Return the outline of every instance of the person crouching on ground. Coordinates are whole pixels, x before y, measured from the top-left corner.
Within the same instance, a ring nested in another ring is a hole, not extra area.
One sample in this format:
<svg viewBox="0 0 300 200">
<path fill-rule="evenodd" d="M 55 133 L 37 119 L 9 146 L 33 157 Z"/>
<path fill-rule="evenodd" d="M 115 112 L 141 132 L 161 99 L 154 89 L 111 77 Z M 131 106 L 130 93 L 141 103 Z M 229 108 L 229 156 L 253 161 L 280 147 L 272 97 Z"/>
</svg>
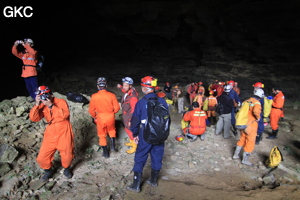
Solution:
<svg viewBox="0 0 300 200">
<path fill-rule="evenodd" d="M 202 141 L 205 139 L 206 123 L 207 117 L 206 112 L 200 109 L 199 104 L 198 102 L 193 102 L 192 105 L 193 110 L 186 113 L 185 114 L 183 118 L 187 123 L 189 120 L 190 127 L 186 129 L 184 134 L 189 138 L 191 138 L 190 141 L 191 142 L 195 141 L 199 134 Z"/>
</svg>

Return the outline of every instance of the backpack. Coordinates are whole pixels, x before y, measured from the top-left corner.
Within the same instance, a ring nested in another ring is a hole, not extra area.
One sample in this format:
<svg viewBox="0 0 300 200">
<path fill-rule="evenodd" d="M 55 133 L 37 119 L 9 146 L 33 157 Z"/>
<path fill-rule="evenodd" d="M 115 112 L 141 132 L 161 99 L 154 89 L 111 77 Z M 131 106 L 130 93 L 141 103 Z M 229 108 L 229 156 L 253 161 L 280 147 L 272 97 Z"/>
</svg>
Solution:
<svg viewBox="0 0 300 200">
<path fill-rule="evenodd" d="M 248 100 L 247 100 L 243 102 L 241 107 L 237 114 L 236 115 L 236 120 L 235 127 L 238 129 L 243 129 L 247 128 L 248 124 L 248 115 L 250 107 L 250 105 L 252 102 Z"/>
<path fill-rule="evenodd" d="M 68 92 L 66 96 L 67 96 L 67 99 L 73 102 L 80 103 L 88 104 L 89 102 L 89 100 L 84 96 L 80 94 Z"/>
<path fill-rule="evenodd" d="M 220 115 L 224 113 L 224 106 L 222 102 L 222 97 L 220 97 L 218 101 L 218 103 L 215 109 L 216 112 L 220 114 Z"/>
<path fill-rule="evenodd" d="M 209 100 L 206 98 L 203 104 L 202 110 L 203 109 L 205 111 L 207 111 L 208 110 Z"/>
<path fill-rule="evenodd" d="M 38 55 L 38 59 L 37 57 L 38 62 L 36 64 L 36 68 L 38 72 L 41 72 L 44 62 L 44 56 L 39 54 Z"/>
<path fill-rule="evenodd" d="M 273 168 L 277 167 L 280 163 L 282 161 L 283 161 L 282 153 L 281 152 L 277 146 L 275 146 L 271 149 L 269 157 L 265 162 L 265 163 L 267 166 L 268 167 Z"/>
<path fill-rule="evenodd" d="M 164 105 L 158 101 L 158 97 L 154 97 L 148 99 L 144 97 L 148 102 L 147 103 L 147 118 L 144 131 L 144 139 L 147 143 L 156 145 L 162 143 L 168 138 L 169 134 L 171 121 L 168 109 L 164 107 Z"/>
</svg>

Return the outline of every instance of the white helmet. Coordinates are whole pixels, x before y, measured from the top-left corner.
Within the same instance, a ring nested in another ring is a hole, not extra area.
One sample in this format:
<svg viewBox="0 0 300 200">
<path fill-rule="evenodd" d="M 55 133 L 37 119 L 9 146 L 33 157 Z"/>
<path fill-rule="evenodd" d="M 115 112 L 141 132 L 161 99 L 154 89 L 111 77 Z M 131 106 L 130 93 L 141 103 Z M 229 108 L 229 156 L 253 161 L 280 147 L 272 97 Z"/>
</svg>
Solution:
<svg viewBox="0 0 300 200">
<path fill-rule="evenodd" d="M 133 83 L 133 79 L 129 77 L 124 77 L 126 78 L 122 78 L 122 83 L 126 83 L 130 85 L 134 84 Z"/>
<path fill-rule="evenodd" d="M 264 96 L 264 91 L 260 88 L 254 91 L 254 95 L 260 97 L 258 98 L 263 98 Z"/>
<path fill-rule="evenodd" d="M 224 88 L 225 93 L 226 92 L 230 92 L 231 90 L 231 86 L 230 85 L 226 85 Z"/>
<path fill-rule="evenodd" d="M 25 38 L 24 41 L 25 43 L 28 42 L 32 44 L 34 44 L 32 39 L 29 38 Z"/>
</svg>

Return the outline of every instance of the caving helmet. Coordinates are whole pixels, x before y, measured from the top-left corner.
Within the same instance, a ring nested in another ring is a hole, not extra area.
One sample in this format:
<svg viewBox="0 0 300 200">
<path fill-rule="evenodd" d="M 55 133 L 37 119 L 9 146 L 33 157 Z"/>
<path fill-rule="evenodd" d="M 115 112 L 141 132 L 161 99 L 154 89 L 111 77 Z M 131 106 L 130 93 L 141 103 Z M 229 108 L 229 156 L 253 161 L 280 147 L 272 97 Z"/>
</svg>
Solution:
<svg viewBox="0 0 300 200">
<path fill-rule="evenodd" d="M 229 84 L 234 85 L 234 81 L 232 80 L 230 80 L 226 82 L 228 83 L 226 84 L 231 85 Z"/>
<path fill-rule="evenodd" d="M 126 78 L 122 78 L 122 83 L 126 83 L 130 85 L 134 84 L 133 83 L 133 79 L 129 77 L 124 77 Z"/>
<path fill-rule="evenodd" d="M 33 45 L 34 44 L 33 40 L 29 38 L 25 38 L 24 41 L 24 43 L 28 42 L 32 44 Z"/>
<path fill-rule="evenodd" d="M 254 91 L 254 95 L 259 97 L 262 98 L 264 97 L 264 91 L 263 90 L 259 88 L 260 89 L 258 89 Z"/>
<path fill-rule="evenodd" d="M 145 77 L 141 79 L 141 86 L 147 87 L 150 88 L 155 88 L 157 85 L 157 79 L 151 76 L 145 76 Z"/>
<path fill-rule="evenodd" d="M 106 84 L 106 78 L 102 77 L 99 77 L 97 80 L 97 85 L 101 87 L 102 87 L 106 86 L 107 82 Z"/>
<path fill-rule="evenodd" d="M 256 82 L 253 86 L 254 87 L 264 88 L 264 84 L 260 82 Z"/>
<path fill-rule="evenodd" d="M 41 95 L 49 93 L 51 93 L 51 90 L 46 86 L 40 86 L 36 89 L 38 90 L 34 93 L 37 95 Z"/>
<path fill-rule="evenodd" d="M 224 88 L 225 93 L 226 92 L 230 92 L 231 89 L 230 85 L 226 85 Z"/>
<path fill-rule="evenodd" d="M 200 86 L 204 83 L 202 82 L 198 82 L 198 86 L 199 84 Z"/>
<path fill-rule="evenodd" d="M 214 94 L 214 92 L 215 91 L 211 90 L 210 89 L 209 94 Z"/>
</svg>

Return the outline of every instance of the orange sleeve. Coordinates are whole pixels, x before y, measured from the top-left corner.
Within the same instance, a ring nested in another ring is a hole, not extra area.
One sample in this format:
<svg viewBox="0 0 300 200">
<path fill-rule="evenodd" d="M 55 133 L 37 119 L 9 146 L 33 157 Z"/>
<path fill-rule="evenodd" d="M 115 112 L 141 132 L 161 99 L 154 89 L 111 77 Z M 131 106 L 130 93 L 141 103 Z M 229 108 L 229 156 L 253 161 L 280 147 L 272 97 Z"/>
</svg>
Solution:
<svg viewBox="0 0 300 200">
<path fill-rule="evenodd" d="M 190 111 L 186 113 L 185 114 L 183 118 L 185 122 L 186 120 L 187 122 L 191 120 L 190 113 L 192 111 Z"/>
<path fill-rule="evenodd" d="M 261 104 L 260 103 L 256 103 L 253 108 L 253 114 L 254 116 L 257 120 L 260 119 L 261 109 Z"/>
<path fill-rule="evenodd" d="M 65 100 L 59 99 L 59 101 L 54 101 L 54 103 L 50 112 L 52 113 L 51 122 L 54 122 L 52 123 L 63 121 L 69 119 L 70 114 L 69 110 L 68 105 Z"/>
<path fill-rule="evenodd" d="M 24 54 L 18 52 L 17 48 L 14 44 L 12 48 L 12 54 L 19 58 L 20 59 L 22 59 L 22 55 Z"/>
<path fill-rule="evenodd" d="M 96 108 L 94 102 L 94 97 L 93 96 L 95 95 L 92 95 L 89 106 L 89 114 L 93 117 L 91 118 L 96 118 Z"/>
<path fill-rule="evenodd" d="M 282 92 L 281 92 L 277 94 L 274 98 L 272 106 L 273 106 L 277 108 L 283 108 L 284 104 L 284 96 Z"/>
<path fill-rule="evenodd" d="M 33 48 L 28 45 L 24 45 L 24 47 L 28 52 L 30 54 L 35 57 L 37 53 L 37 51 L 33 49 Z"/>
<path fill-rule="evenodd" d="M 44 105 L 45 104 L 40 104 L 42 105 L 36 106 L 36 105 L 30 110 L 29 117 L 31 121 L 36 122 L 40 121 L 44 116 L 43 113 L 43 109 L 42 109 Z"/>
</svg>

